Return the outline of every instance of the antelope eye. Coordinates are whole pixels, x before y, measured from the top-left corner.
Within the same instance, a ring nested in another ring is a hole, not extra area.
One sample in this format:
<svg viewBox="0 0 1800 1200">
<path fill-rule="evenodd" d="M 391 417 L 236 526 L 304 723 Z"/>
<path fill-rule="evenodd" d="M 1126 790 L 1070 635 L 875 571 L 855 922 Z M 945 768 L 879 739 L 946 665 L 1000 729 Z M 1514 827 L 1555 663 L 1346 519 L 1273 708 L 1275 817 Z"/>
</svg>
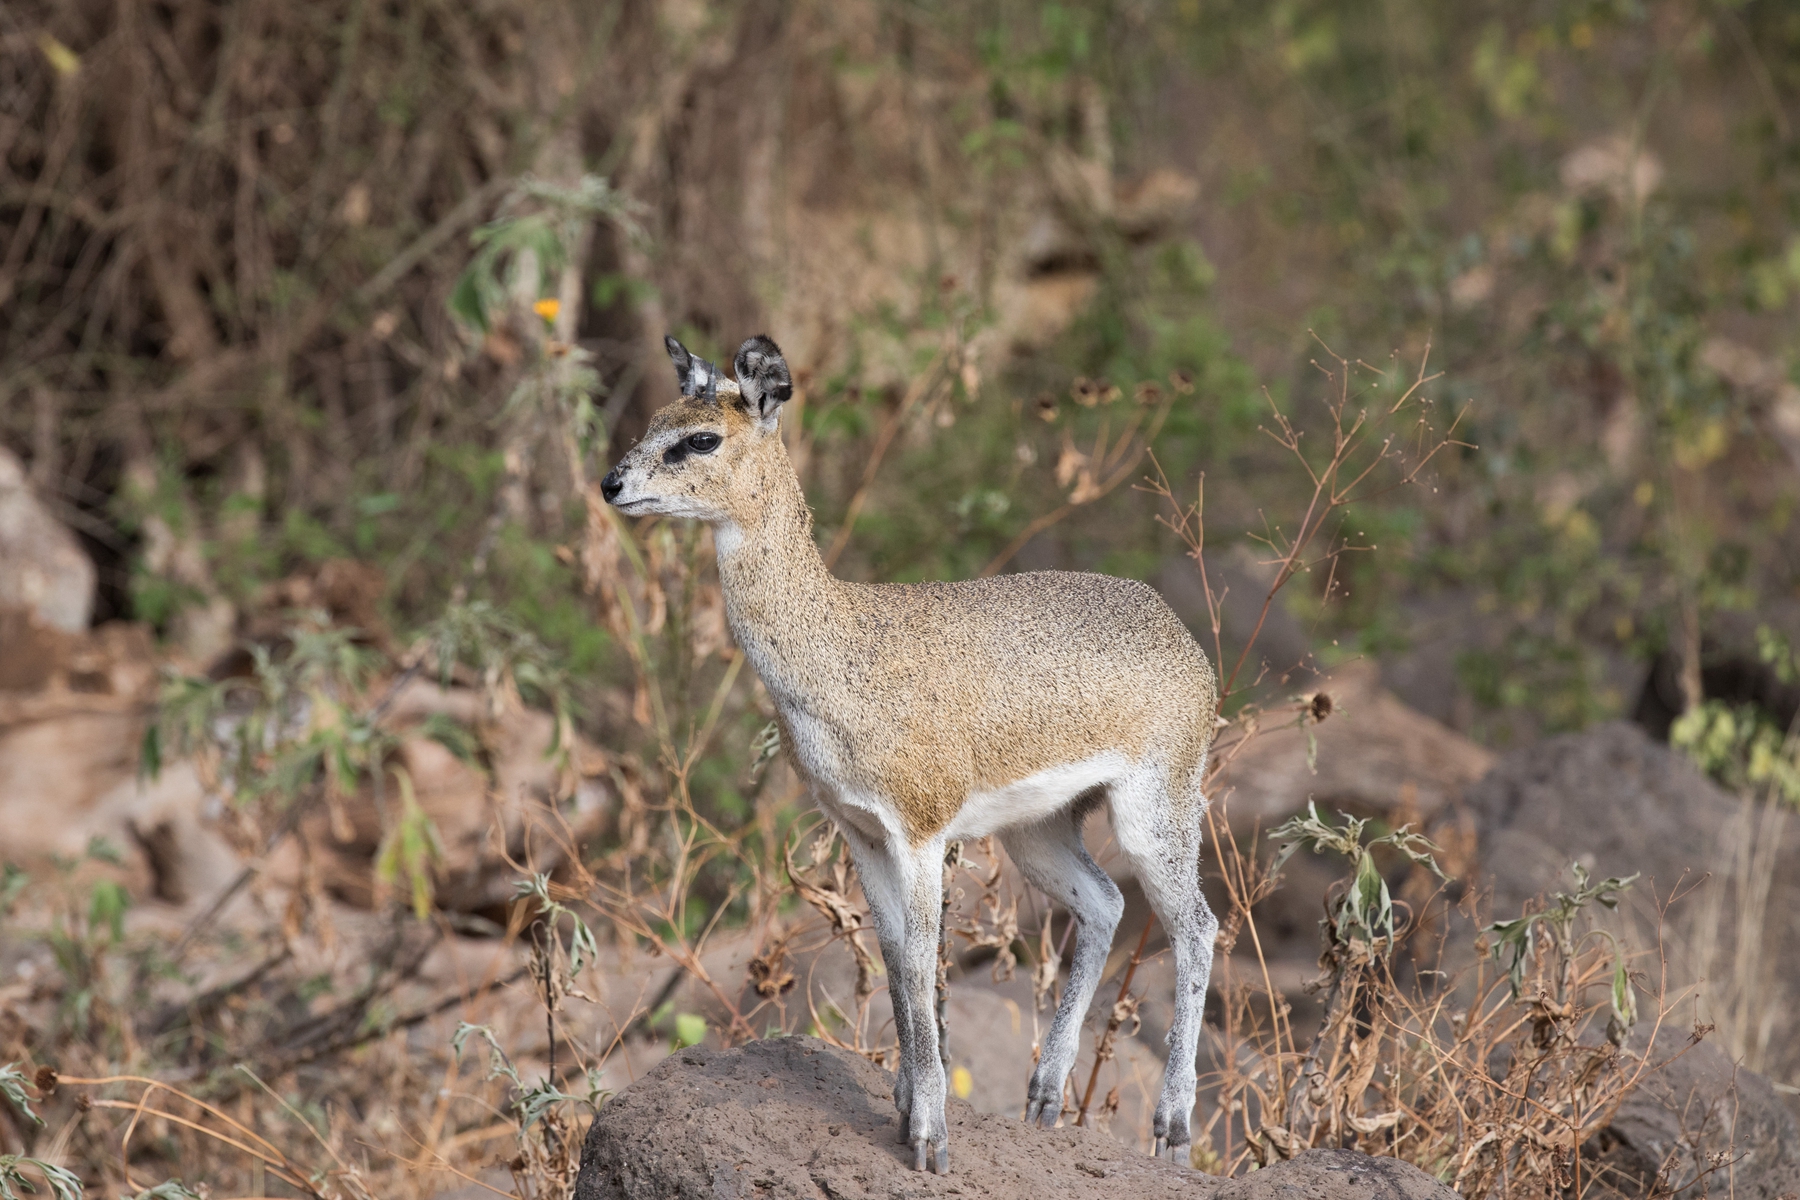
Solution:
<svg viewBox="0 0 1800 1200">
<path fill-rule="evenodd" d="M 703 454 L 715 451 L 722 441 L 721 435 L 711 432 L 700 432 L 689 436 L 686 440 L 686 445 L 694 452 Z"/>
</svg>

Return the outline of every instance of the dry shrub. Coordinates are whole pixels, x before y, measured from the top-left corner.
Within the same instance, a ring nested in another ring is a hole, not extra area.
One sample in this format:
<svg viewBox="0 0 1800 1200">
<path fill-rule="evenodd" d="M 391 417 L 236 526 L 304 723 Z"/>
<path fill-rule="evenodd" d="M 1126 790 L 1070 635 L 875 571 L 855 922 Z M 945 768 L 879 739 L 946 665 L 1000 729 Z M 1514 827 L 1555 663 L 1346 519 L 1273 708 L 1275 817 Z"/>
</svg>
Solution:
<svg viewBox="0 0 1800 1200">
<path fill-rule="evenodd" d="M 1593 1163 L 1595 1140 L 1633 1089 L 1711 1030 L 1698 1026 L 1687 1038 L 1666 1028 L 1678 998 L 1668 990 L 1666 964 L 1652 980 L 1631 969 L 1626 951 L 1607 929 L 1587 922 L 1594 909 L 1613 909 L 1632 879 L 1592 881 L 1576 866 L 1574 888 L 1509 921 L 1475 922 L 1473 896 L 1445 923 L 1480 929 L 1473 962 L 1439 937 L 1392 895 L 1373 851 L 1385 842 L 1422 868 L 1435 869 L 1434 846 L 1406 828 L 1365 842 L 1362 820 L 1335 825 L 1311 811 L 1270 833 L 1288 846 L 1343 854 L 1351 872 L 1325 896 L 1320 977 L 1307 990 L 1324 993 L 1321 1026 L 1304 1042 L 1295 1036 L 1289 1007 L 1270 986 L 1260 948 L 1253 956 L 1263 976 L 1246 978 L 1230 955 L 1223 956 L 1224 1021 L 1214 1037 L 1216 1104 L 1196 1141 L 1195 1164 L 1227 1175 L 1323 1145 L 1406 1159 L 1470 1197 L 1610 1195 L 1618 1181 Z M 1225 940 L 1256 927 L 1250 907 L 1278 884 L 1254 852 L 1225 839 L 1222 851 L 1230 895 Z M 1636 1001 L 1640 989 L 1655 1001 L 1654 1012 L 1640 1023 Z M 1701 1166 L 1702 1177 L 1728 1164 L 1717 1162 Z M 1658 1181 L 1672 1195 L 1668 1169 Z"/>
</svg>

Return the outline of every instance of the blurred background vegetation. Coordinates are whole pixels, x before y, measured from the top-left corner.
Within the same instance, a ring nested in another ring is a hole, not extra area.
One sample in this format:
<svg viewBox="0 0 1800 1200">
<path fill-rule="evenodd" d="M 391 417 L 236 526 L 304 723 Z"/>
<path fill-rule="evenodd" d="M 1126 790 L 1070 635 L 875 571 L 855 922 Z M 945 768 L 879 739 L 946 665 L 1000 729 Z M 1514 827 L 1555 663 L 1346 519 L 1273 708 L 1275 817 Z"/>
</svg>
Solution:
<svg viewBox="0 0 1800 1200">
<path fill-rule="evenodd" d="M 783 345 L 799 386 L 783 427 L 835 570 L 854 579 L 917 580 L 1056 566 L 1149 579 L 1228 666 L 1254 645 L 1233 704 L 1278 708 L 1318 676 L 1363 659 L 1411 706 L 1496 750 L 1621 716 L 1679 744 L 1731 789 L 1800 798 L 1800 591 L 1800 328 L 1800 10 L 1774 0 L 1095 0 L 1089 3 L 911 0 L 310 0 L 22 0 L 0 6 L 0 444 L 98 569 L 92 627 L 136 623 L 171 674 L 158 697 L 132 699 L 149 770 L 193 756 L 206 792 L 230 791 L 234 848 L 260 865 L 282 839 L 326 847 L 300 814 L 320 799 L 361 875 L 296 875 L 296 930 L 337 901 L 455 913 L 462 933 L 577 927 L 565 901 L 705 980 L 698 946 L 724 915 L 747 928 L 798 908 L 792 853 L 808 817 L 769 735 L 770 705 L 730 644 L 704 530 L 611 515 L 591 486 L 675 391 L 660 341 L 667 331 L 717 361 L 755 331 Z M 447 820 L 413 793 L 432 739 L 473 769 L 484 797 L 541 768 L 546 812 L 580 832 L 582 853 L 504 873 L 449 870 Z M 1377 475 L 1318 532 L 1323 556 L 1260 612 L 1345 398 L 1413 461 L 1455 432 L 1412 483 Z M 89 1008 L 122 928 L 98 893 L 65 906 Z M 1206 591 L 1155 472 L 1183 505 L 1205 492 L 1205 578 L 1220 600 L 1215 644 Z M 779 938 L 744 1013 L 720 992 L 735 1038 L 784 1002 Z M 554 1017 L 556 959 L 546 936 L 528 967 Z M 667 1004 L 618 1025 L 688 1040 Z M 207 908 L 168 953 L 167 977 L 218 913 Z M 373 982 L 343 1009 L 357 1029 L 382 995 Z M 1298 457 L 1272 437 L 1288 423 L 1305 432 Z M 572 1144 L 543 1135 L 561 1180 Z M 186 1049 L 197 1078 L 224 1050 Z M 0 917 L 26 888 L 5 874 Z M 238 1044 L 281 1044 L 273 1023 Z"/>
<path fill-rule="evenodd" d="M 1360 504 L 1349 520 L 1379 554 L 1354 557 L 1344 604 L 1295 588 L 1270 635 L 1270 665 L 1285 670 L 1316 644 L 1378 659 L 1403 698 L 1493 745 L 1633 714 L 1660 733 L 1704 694 L 1788 721 L 1794 697 L 1757 654 L 1755 627 L 1792 625 L 1800 395 L 1790 377 L 1800 249 L 1795 234 L 1800 14 L 1772 2 L 1363 3 L 371 4 L 10 4 L 0 18 L 0 432 L 100 565 L 98 619 L 139 619 L 204 667 L 276 580 L 346 557 L 381 569 L 380 612 L 403 632 L 423 626 L 459 588 L 511 613 L 561 655 L 579 689 L 619 675 L 619 649 L 592 617 L 567 547 L 583 520 L 552 408 L 518 397 L 548 334 L 585 358 L 588 471 L 616 455 L 671 392 L 655 339 L 673 329 L 716 356 L 766 327 L 800 368 L 805 396 L 793 434 L 827 545 L 857 511 L 838 569 L 857 578 L 960 577 L 979 570 L 1080 485 L 1077 459 L 1119 410 L 1071 393 L 1190 376 L 1157 439 L 1159 461 L 1182 488 L 1206 470 L 1216 570 L 1250 596 L 1263 554 L 1241 539 L 1289 482 L 1260 428 L 1268 405 L 1295 412 L 1315 399 L 1320 344 L 1387 369 L 1426 354 L 1442 404 L 1470 402 L 1465 449 L 1436 482 Z M 1151 578 L 1198 616 L 1153 501 L 1126 484 L 1027 539 L 1006 567 L 1080 566 Z"/>
</svg>

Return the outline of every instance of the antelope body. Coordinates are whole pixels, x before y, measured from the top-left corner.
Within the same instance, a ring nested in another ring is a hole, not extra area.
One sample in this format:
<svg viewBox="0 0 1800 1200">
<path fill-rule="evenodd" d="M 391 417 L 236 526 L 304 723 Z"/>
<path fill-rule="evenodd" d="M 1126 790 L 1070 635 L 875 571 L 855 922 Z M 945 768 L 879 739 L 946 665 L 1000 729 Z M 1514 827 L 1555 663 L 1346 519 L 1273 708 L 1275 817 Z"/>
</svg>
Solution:
<svg viewBox="0 0 1800 1200">
<path fill-rule="evenodd" d="M 1178 980 L 1168 1066 L 1154 1121 L 1155 1147 L 1186 1163 L 1200 1026 L 1217 924 L 1200 890 L 1198 868 L 1205 799 L 1199 790 L 1216 713 L 1215 676 L 1206 657 L 1172 610 L 1145 584 L 1093 574 L 1046 572 L 954 583 L 856 584 L 833 577 L 815 547 L 810 510 L 779 435 L 779 407 L 793 394 L 788 368 L 773 341 L 756 336 L 735 355 L 735 383 L 667 338 L 683 396 L 655 414 L 645 436 L 602 481 L 603 496 L 625 513 L 691 517 L 712 524 L 728 623 L 773 698 L 788 756 L 848 845 L 872 913 L 887 972 L 901 1054 L 895 1093 L 902 1133 L 920 1169 L 948 1171 L 945 1083 L 934 1006 L 944 852 L 949 841 L 996 834 L 1025 878 L 1074 913 L 1078 927 L 1070 978 L 1029 1085 L 1026 1119 L 1049 1127 L 1057 1121 L 1078 1040 L 1124 905 L 1119 889 L 1083 848 L 1082 823 L 1102 803 L 1109 807 L 1116 837 L 1172 940 Z"/>
</svg>

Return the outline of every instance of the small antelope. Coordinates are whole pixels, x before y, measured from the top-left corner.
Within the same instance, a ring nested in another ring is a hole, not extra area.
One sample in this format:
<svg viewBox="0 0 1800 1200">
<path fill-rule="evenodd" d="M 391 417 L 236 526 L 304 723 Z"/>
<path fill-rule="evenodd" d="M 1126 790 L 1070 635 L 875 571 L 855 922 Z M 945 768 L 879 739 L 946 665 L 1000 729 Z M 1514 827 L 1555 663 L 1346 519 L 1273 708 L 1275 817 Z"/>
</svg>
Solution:
<svg viewBox="0 0 1800 1200">
<path fill-rule="evenodd" d="M 810 511 L 779 434 L 779 412 L 794 390 L 778 346 L 760 335 L 745 341 L 735 356 L 735 383 L 668 337 L 682 398 L 655 413 L 645 437 L 601 480 L 602 496 L 622 512 L 694 518 L 712 525 L 729 627 L 773 697 L 785 749 L 820 807 L 840 828 L 867 896 L 887 973 L 901 1055 L 894 1096 L 917 1168 L 948 1172 L 946 1085 L 934 1009 L 944 856 L 949 841 L 997 835 L 1028 882 L 1067 906 L 1079 924 L 1070 978 L 1029 1085 L 1026 1120 L 1052 1127 L 1123 907 L 1121 892 L 1083 848 L 1083 820 L 1105 803 L 1117 838 L 1173 942 L 1178 989 L 1164 1084 L 1154 1118 L 1155 1149 L 1185 1164 L 1196 1091 L 1196 1056 L 1217 924 L 1199 886 L 1203 777 L 1217 706 L 1213 667 L 1174 612 L 1144 583 L 1085 573 L 1040 572 L 964 582 L 857 584 L 833 577 L 814 544 Z"/>
</svg>

